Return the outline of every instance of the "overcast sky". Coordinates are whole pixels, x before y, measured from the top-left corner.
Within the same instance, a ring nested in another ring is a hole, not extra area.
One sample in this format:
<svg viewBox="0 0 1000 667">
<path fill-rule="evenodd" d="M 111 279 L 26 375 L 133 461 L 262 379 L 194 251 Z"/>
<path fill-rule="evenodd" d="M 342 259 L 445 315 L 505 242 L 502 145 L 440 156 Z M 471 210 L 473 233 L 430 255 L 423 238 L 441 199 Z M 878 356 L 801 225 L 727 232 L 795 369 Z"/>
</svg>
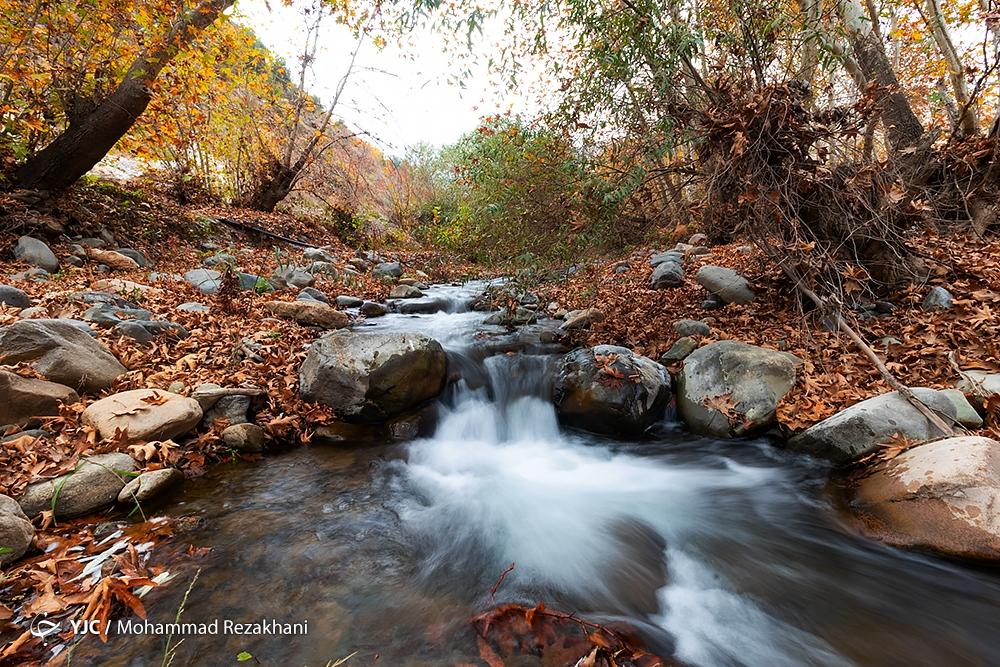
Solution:
<svg viewBox="0 0 1000 667">
<path fill-rule="evenodd" d="M 475 128 L 480 117 L 508 109 L 510 103 L 499 99 L 487 81 L 485 62 L 476 65 L 475 75 L 462 78 L 463 89 L 454 79 L 460 68 L 456 66 L 457 55 L 441 48 L 441 37 L 428 30 L 412 34 L 403 48 L 392 43 L 379 50 L 370 42 L 362 45 L 355 68 L 336 113 L 352 126 L 371 133 L 375 142 L 389 155 L 401 155 L 406 146 L 423 142 L 438 145 L 454 142 L 464 133 Z M 285 59 L 294 79 L 304 42 L 305 26 L 300 7 L 286 7 L 278 0 L 270 0 L 270 11 L 263 0 L 245 0 L 238 4 L 237 19 L 250 26 L 269 49 Z M 349 30 L 330 19 L 322 27 L 319 51 L 311 80 L 307 82 L 308 90 L 328 102 L 347 68 L 351 53 L 357 45 Z M 481 47 L 485 51 L 488 39 L 483 38 Z"/>
</svg>

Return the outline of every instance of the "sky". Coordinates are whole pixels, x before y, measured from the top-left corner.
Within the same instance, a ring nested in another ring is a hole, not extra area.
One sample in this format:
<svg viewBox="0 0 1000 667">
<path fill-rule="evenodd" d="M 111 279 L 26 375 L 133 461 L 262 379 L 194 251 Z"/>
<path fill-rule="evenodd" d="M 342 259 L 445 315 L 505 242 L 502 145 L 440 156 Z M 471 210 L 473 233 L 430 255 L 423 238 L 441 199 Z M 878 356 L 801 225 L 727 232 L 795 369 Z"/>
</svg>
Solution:
<svg viewBox="0 0 1000 667">
<path fill-rule="evenodd" d="M 442 47 L 442 37 L 426 28 L 411 34 L 404 45 L 390 44 L 380 49 L 370 42 L 362 44 L 354 70 L 335 113 L 351 127 L 370 133 L 369 139 L 389 155 L 400 157 L 407 146 L 424 143 L 440 146 L 454 142 L 463 134 L 477 127 L 480 117 L 509 109 L 511 102 L 502 100 L 500 90 L 490 85 L 485 60 L 477 58 L 472 75 L 455 79 L 460 73 L 455 52 L 447 53 Z M 259 38 L 270 50 L 284 59 L 295 80 L 305 36 L 305 24 L 300 7 L 285 7 L 281 1 L 245 0 L 238 5 L 235 18 L 253 29 Z M 347 69 L 351 54 L 358 44 L 348 29 L 329 19 L 321 27 L 317 58 L 306 84 L 308 90 L 328 103 Z M 473 49 L 473 55 L 482 54 L 491 42 L 490 31 L 499 36 L 499 31 L 486 28 L 486 34 Z"/>
</svg>

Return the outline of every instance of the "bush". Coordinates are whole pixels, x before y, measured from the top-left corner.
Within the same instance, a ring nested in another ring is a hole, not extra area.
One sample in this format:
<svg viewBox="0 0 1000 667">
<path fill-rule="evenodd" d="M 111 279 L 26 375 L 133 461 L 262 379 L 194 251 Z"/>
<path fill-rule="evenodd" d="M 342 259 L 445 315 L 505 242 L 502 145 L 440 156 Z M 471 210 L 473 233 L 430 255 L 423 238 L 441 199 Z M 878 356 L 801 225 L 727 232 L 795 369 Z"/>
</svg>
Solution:
<svg viewBox="0 0 1000 667">
<path fill-rule="evenodd" d="M 485 120 L 482 126 L 442 153 L 441 158 L 451 164 L 450 187 L 438 191 L 418 209 L 418 237 L 478 261 L 493 264 L 510 264 L 512 258 L 529 256 L 548 261 L 574 261 L 583 251 L 617 244 L 611 222 L 618 208 L 609 195 L 609 186 L 590 169 L 587 159 L 560 134 L 546 127 L 526 125 L 517 118 L 493 117 Z"/>
</svg>

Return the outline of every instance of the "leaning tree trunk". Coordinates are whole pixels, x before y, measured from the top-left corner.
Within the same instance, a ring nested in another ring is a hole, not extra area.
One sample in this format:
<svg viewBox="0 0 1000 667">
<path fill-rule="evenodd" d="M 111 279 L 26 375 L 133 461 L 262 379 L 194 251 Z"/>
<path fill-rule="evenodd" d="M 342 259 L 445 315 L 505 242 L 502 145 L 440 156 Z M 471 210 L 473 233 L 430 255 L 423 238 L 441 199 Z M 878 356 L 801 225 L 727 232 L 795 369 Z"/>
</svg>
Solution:
<svg viewBox="0 0 1000 667">
<path fill-rule="evenodd" d="M 151 99 L 150 86 L 162 70 L 178 52 L 190 44 L 197 34 L 212 24 L 223 11 L 233 4 L 236 0 L 203 0 L 199 5 L 180 14 L 172 23 L 169 30 L 143 51 L 133 63 L 113 93 L 101 102 L 87 115 L 70 123 L 66 130 L 39 152 L 34 155 L 14 172 L 13 185 L 20 188 L 58 191 L 66 189 L 96 165 L 134 124 L 147 107 Z"/>
<path fill-rule="evenodd" d="M 301 170 L 296 170 L 297 164 L 290 167 L 283 165 L 278 160 L 273 160 L 268 170 L 267 178 L 259 184 L 246 200 L 246 206 L 252 209 L 265 212 L 273 212 L 278 204 L 286 198 L 293 188 Z"/>
<path fill-rule="evenodd" d="M 923 134 L 923 128 L 901 88 L 895 72 L 865 10 L 858 0 L 839 0 L 838 9 L 857 63 L 868 81 L 876 81 L 886 92 L 883 119 L 891 149 L 897 152 L 908 147 L 915 146 Z"/>
</svg>

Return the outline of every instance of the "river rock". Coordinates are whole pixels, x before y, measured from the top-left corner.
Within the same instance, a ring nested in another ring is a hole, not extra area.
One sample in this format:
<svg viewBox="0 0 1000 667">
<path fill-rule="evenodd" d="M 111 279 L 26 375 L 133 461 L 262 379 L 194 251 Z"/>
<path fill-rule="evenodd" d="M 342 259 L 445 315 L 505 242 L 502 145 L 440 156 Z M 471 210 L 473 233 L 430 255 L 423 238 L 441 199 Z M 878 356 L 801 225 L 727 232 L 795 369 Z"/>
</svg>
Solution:
<svg viewBox="0 0 1000 667">
<path fill-rule="evenodd" d="M 359 312 L 366 317 L 370 318 L 383 316 L 388 313 L 388 309 L 382 304 L 370 301 L 364 301 L 359 308 Z"/>
<path fill-rule="evenodd" d="M 255 452 L 263 451 L 265 438 L 265 433 L 260 427 L 252 423 L 240 423 L 227 427 L 222 433 L 223 441 L 231 448 L 242 451 Z"/>
<path fill-rule="evenodd" d="M 179 324 L 161 320 L 146 321 L 141 320 L 123 321 L 114 326 L 115 333 L 128 337 L 140 344 L 149 344 L 162 337 L 168 338 L 172 340 L 182 340 L 189 335 L 188 330 Z"/>
<path fill-rule="evenodd" d="M 8 285 L 0 285 L 0 305 L 21 309 L 27 308 L 31 306 L 31 299 L 26 293 L 19 289 Z"/>
<path fill-rule="evenodd" d="M 400 284 L 393 287 L 389 294 L 389 298 L 398 299 L 406 299 L 419 298 L 424 296 L 424 293 L 419 289 L 411 285 Z"/>
<path fill-rule="evenodd" d="M 897 434 L 912 440 L 925 440 L 939 435 L 937 430 L 918 409 L 897 392 L 889 392 L 857 403 L 816 424 L 789 440 L 787 445 L 790 449 L 829 459 L 835 462 L 844 463 L 873 452 Z M 946 423 L 951 419 L 957 419 L 959 412 L 956 408 L 957 392 L 952 394 L 928 388 L 912 388 L 913 393 L 923 402 L 944 416 Z"/>
<path fill-rule="evenodd" d="M 685 337 L 697 336 L 702 337 L 708 336 L 711 332 L 711 327 L 706 323 L 698 320 L 682 319 L 674 322 L 673 327 L 674 331 L 680 336 Z"/>
<path fill-rule="evenodd" d="M 279 301 L 272 301 L 265 304 L 266 309 L 279 317 L 291 319 L 304 325 L 320 327 L 326 329 L 337 329 L 345 327 L 350 323 L 349 317 L 345 312 L 337 310 L 323 302 L 302 300 L 293 302 Z"/>
<path fill-rule="evenodd" d="M 196 289 L 204 294 L 212 295 L 217 294 L 221 287 L 222 281 L 222 274 L 218 271 L 212 269 L 199 268 L 188 271 L 184 275 L 184 280 Z"/>
<path fill-rule="evenodd" d="M 319 402 L 332 407 L 341 419 L 360 422 L 380 422 L 400 414 L 438 395 L 445 384 L 447 361 L 443 348 L 438 342 L 420 334 L 359 331 L 327 334 L 313 343 L 299 371 L 301 393 L 305 400 Z"/>
<path fill-rule="evenodd" d="M 332 263 L 336 262 L 336 257 L 331 254 L 322 248 L 308 248 L 303 253 L 303 259 L 308 262 L 323 262 Z"/>
<path fill-rule="evenodd" d="M 931 551 L 949 556 L 993 561 L 1000 560 L 1000 444 L 987 437 L 961 436 L 934 441 L 911 448 L 887 462 L 878 464 L 858 482 L 852 493 L 851 508 L 859 520 L 865 533 L 894 546 Z"/>
<path fill-rule="evenodd" d="M 188 432 L 197 426 L 204 414 L 197 400 L 161 390 L 151 389 L 139 389 L 115 394 L 95 402 L 84 411 L 81 418 L 83 423 L 96 429 L 102 438 L 111 439 L 118 430 L 126 431 L 128 441 L 149 441 L 170 439 Z"/>
<path fill-rule="evenodd" d="M 117 501 L 124 504 L 132 504 L 144 502 L 160 494 L 183 481 L 184 476 L 177 468 L 165 468 L 157 470 L 144 472 L 129 481 L 118 494 Z"/>
<path fill-rule="evenodd" d="M 735 304 L 747 304 L 752 302 L 756 297 L 747 280 L 741 275 L 732 269 L 713 265 L 705 265 L 700 268 L 696 275 L 696 280 L 710 293 L 726 303 Z"/>
<path fill-rule="evenodd" d="M 99 303 L 86 311 L 82 316 L 83 320 L 96 324 L 103 327 L 111 327 L 127 320 L 148 320 L 152 317 L 152 313 L 146 309 L 122 307 L 104 303 Z"/>
<path fill-rule="evenodd" d="M 89 248 L 88 255 L 91 260 L 104 265 L 114 270 L 119 270 L 126 271 L 139 269 L 140 265 L 133 259 L 115 251 L 95 248 Z"/>
<path fill-rule="evenodd" d="M 403 274 L 403 270 L 399 262 L 384 262 L 377 265 L 372 271 L 372 275 L 377 278 L 400 278 Z"/>
<path fill-rule="evenodd" d="M 271 277 L 271 282 L 275 288 L 280 290 L 287 289 L 300 289 L 313 286 L 316 280 L 314 276 L 306 270 L 293 266 L 281 266 L 274 270 Z"/>
<path fill-rule="evenodd" d="M 790 390 L 795 382 L 797 368 L 803 362 L 794 355 L 734 341 L 719 341 L 699 348 L 684 359 L 683 368 L 678 381 L 677 405 L 679 413 L 693 432 L 718 437 L 740 437 L 766 428 L 774 423 L 777 404 Z"/>
<path fill-rule="evenodd" d="M 346 295 L 338 295 L 335 300 L 335 302 L 338 307 L 349 308 L 354 308 L 361 307 L 364 302 L 362 299 L 352 296 Z"/>
<path fill-rule="evenodd" d="M 102 391 L 110 387 L 117 377 L 125 373 L 126 369 L 96 340 L 77 326 L 81 324 L 89 330 L 86 324 L 65 320 L 40 319 L 36 320 L 21 320 L 0 329 L 0 363 L 10 365 L 27 361 L 48 380 L 90 392 Z"/>
<path fill-rule="evenodd" d="M 982 394 L 991 395 L 1000 394 L 1000 373 L 990 373 L 972 370 L 964 372 L 968 377 L 960 380 L 957 387 L 967 398 L 971 404 L 975 406 L 977 410 L 984 411 L 985 407 Z"/>
<path fill-rule="evenodd" d="M 223 253 L 221 252 L 203 259 L 202 264 L 209 267 L 226 266 L 233 267 L 237 267 L 237 259 L 232 255 L 228 253 Z"/>
<path fill-rule="evenodd" d="M 117 252 L 122 255 L 133 260 L 139 267 L 146 268 L 153 268 L 153 263 L 148 260 L 142 253 L 134 249 L 122 247 L 117 249 Z"/>
<path fill-rule="evenodd" d="M 684 253 L 676 250 L 672 250 L 670 251 L 655 253 L 650 257 L 649 263 L 653 268 L 665 263 L 670 263 L 682 266 L 684 261 Z"/>
<path fill-rule="evenodd" d="M 60 477 L 30 485 L 20 499 L 19 504 L 26 515 L 32 517 L 44 510 L 51 510 L 54 498 L 56 519 L 71 518 L 90 513 L 113 504 L 135 468 L 135 461 L 125 453 L 109 453 L 84 458 L 74 471 Z"/>
<path fill-rule="evenodd" d="M 23 236 L 18 239 L 14 249 L 14 257 L 19 260 L 32 266 L 41 268 L 50 273 L 55 273 L 59 271 L 60 265 L 58 259 L 46 243 L 36 238 L 28 236 Z"/>
<path fill-rule="evenodd" d="M 651 286 L 655 289 L 675 288 L 683 286 L 684 282 L 684 271 L 682 266 L 679 262 L 665 261 L 656 265 L 651 276 Z"/>
<path fill-rule="evenodd" d="M 41 306 L 35 306 L 37 307 L 25 308 L 18 313 L 18 317 L 22 319 L 49 319 L 51 316 L 46 308 Z"/>
<path fill-rule="evenodd" d="M 0 420 L 0 424 L 19 424 L 36 417 L 58 415 L 62 405 L 76 403 L 80 398 L 73 389 L 60 384 L 32 378 L 27 378 L 5 371 L 0 371 Z"/>
<path fill-rule="evenodd" d="M 94 282 L 91 286 L 93 290 L 125 295 L 130 296 L 135 294 L 156 295 L 164 294 L 164 290 L 139 283 L 119 278 L 106 278 Z"/>
<path fill-rule="evenodd" d="M 683 360 L 699 347 L 698 341 L 692 337 L 682 337 L 675 342 L 661 357 L 660 364 L 672 364 Z"/>
<path fill-rule="evenodd" d="M 244 395 L 230 395 L 221 397 L 210 409 L 204 411 L 204 422 L 210 425 L 219 420 L 225 420 L 230 426 L 248 422 L 248 415 L 251 405 L 251 397 Z"/>
<path fill-rule="evenodd" d="M 935 286 L 930 290 L 921 304 L 921 308 L 926 311 L 947 310 L 951 308 L 953 304 L 953 295 L 946 289 L 939 286 Z"/>
<path fill-rule="evenodd" d="M 601 433 L 640 433 L 662 418 L 671 394 L 671 382 L 669 374 L 663 366 L 624 347 L 603 345 L 590 348 L 580 348 L 564 356 L 559 366 L 553 389 L 554 401 L 560 420 L 570 425 Z"/>
<path fill-rule="evenodd" d="M 204 304 L 197 302 L 187 302 L 177 306 L 176 310 L 181 312 L 198 313 L 206 313 L 210 311 L 210 307 Z"/>
<path fill-rule="evenodd" d="M 0 566 L 18 559 L 24 555 L 30 547 L 34 536 L 34 528 L 16 501 L 8 496 L 0 494 Z"/>
<path fill-rule="evenodd" d="M 565 321 L 559 328 L 563 330 L 571 330 L 589 327 L 593 323 L 603 322 L 605 316 L 602 311 L 596 308 L 588 308 L 583 310 L 573 311 L 566 314 Z"/>
<path fill-rule="evenodd" d="M 430 314 L 448 311 L 452 305 L 448 299 L 443 297 L 426 297 L 428 298 L 409 299 L 394 305 L 398 312 L 404 314 Z"/>
<path fill-rule="evenodd" d="M 329 299 L 326 294 L 319 290 L 312 287 L 305 287 L 299 293 L 296 299 L 303 300 L 309 300 L 321 302 L 329 305 Z"/>
</svg>

